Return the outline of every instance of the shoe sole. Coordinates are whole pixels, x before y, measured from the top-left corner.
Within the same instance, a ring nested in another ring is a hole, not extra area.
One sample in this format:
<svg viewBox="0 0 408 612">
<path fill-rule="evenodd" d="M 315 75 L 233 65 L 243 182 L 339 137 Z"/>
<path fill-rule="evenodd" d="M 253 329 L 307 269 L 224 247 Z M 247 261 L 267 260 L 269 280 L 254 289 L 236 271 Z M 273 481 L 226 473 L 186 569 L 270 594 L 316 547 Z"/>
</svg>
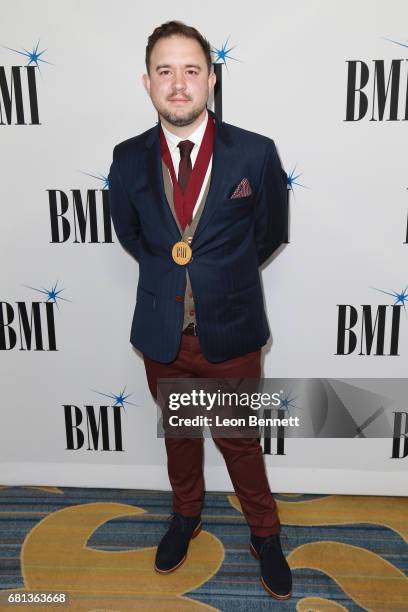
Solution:
<svg viewBox="0 0 408 612">
<path fill-rule="evenodd" d="M 292 594 L 291 590 L 289 593 L 284 595 L 280 595 L 275 593 L 267 586 L 262 577 L 261 575 L 260 577 L 260 581 L 264 589 L 274 598 L 278 600 L 286 600 L 290 598 Z M 251 554 L 258 560 L 260 561 L 260 557 L 256 550 L 253 546 L 251 542 L 249 547 Z"/>
<path fill-rule="evenodd" d="M 168 574 L 174 571 L 180 567 L 185 561 L 187 557 L 187 553 L 183 558 L 178 564 L 171 568 L 167 570 L 162 570 L 158 568 L 157 567 L 155 563 L 154 568 L 157 573 L 164 574 Z M 200 522 L 195 529 L 192 534 L 191 539 L 192 539 L 198 536 L 201 531 L 202 527 L 202 522 Z"/>
</svg>

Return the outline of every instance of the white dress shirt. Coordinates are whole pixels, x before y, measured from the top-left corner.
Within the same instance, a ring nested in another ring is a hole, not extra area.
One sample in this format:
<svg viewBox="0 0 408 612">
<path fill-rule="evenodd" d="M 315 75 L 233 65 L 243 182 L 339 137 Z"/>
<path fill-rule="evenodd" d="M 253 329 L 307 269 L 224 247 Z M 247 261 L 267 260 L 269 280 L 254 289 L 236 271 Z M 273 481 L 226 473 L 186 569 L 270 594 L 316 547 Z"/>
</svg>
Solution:
<svg viewBox="0 0 408 612">
<path fill-rule="evenodd" d="M 188 140 L 194 143 L 190 156 L 193 169 L 198 153 L 207 125 L 207 121 L 211 119 L 207 111 L 207 116 L 197 128 L 188 136 L 181 138 L 172 133 L 162 124 L 161 124 L 171 156 L 176 177 L 178 177 L 178 173 L 180 160 L 180 150 L 178 147 L 179 141 Z M 199 206 L 210 175 L 212 164 L 212 154 L 211 156 L 201 189 L 194 208 L 192 218 L 194 216 Z"/>
</svg>

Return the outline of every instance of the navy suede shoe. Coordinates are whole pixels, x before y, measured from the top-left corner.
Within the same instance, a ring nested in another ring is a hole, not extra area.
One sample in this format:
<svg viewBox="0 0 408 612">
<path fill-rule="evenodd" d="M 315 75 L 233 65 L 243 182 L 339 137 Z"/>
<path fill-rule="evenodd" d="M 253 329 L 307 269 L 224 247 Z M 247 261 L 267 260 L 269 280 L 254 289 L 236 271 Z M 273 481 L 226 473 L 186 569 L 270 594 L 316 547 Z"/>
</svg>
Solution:
<svg viewBox="0 0 408 612">
<path fill-rule="evenodd" d="M 177 569 L 185 561 L 190 540 L 196 537 L 200 532 L 202 527 L 201 516 L 193 517 L 187 517 L 174 512 L 169 528 L 159 544 L 156 554 L 155 565 L 154 567 L 157 572 L 164 574 L 169 573 Z"/>
<path fill-rule="evenodd" d="M 291 597 L 292 581 L 291 571 L 282 550 L 281 546 L 279 533 L 266 537 L 262 537 L 251 535 L 250 551 L 256 559 L 260 560 L 261 564 L 261 575 L 260 579 L 263 586 L 268 593 L 276 599 L 281 600 L 289 599 Z"/>
</svg>

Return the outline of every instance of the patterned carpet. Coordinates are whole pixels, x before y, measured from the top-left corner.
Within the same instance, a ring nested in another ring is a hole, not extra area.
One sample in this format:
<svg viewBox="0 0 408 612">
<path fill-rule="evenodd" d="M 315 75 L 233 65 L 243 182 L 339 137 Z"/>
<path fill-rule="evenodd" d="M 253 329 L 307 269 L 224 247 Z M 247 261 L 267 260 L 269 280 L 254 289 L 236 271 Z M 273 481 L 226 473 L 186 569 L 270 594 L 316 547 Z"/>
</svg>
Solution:
<svg viewBox="0 0 408 612">
<path fill-rule="evenodd" d="M 169 493 L 152 491 L 40 487 L 0 487 L 0 609 L 63 610 L 69 608 L 58 605 L 6 604 L 10 591 L 29 592 L 65 591 L 70 597 L 69 610 L 130 610 L 158 612 L 203 612 L 207 611 L 260 612 L 270 610 L 306 612 L 371 611 L 379 612 L 408 611 L 408 498 L 322 495 L 276 495 L 282 526 L 282 544 L 293 572 L 294 582 L 293 597 L 285 602 L 278 602 L 269 597 L 260 585 L 258 563 L 248 552 L 248 530 L 236 496 L 223 493 L 207 493 L 203 515 L 204 529 L 190 545 L 188 559 L 178 571 L 167 576 L 158 575 L 152 568 L 156 545 L 164 532 L 171 509 Z"/>
</svg>

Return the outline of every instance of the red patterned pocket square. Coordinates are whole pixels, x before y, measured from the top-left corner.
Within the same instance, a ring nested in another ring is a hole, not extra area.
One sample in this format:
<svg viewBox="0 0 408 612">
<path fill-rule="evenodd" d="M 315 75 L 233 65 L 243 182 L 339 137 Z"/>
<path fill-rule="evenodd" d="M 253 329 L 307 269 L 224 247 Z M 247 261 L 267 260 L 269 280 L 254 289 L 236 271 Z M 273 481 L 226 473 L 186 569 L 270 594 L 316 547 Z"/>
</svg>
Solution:
<svg viewBox="0 0 408 612">
<path fill-rule="evenodd" d="M 245 176 L 240 182 L 236 188 L 231 196 L 231 200 L 233 198 L 239 198 L 248 196 L 252 194 L 252 190 L 248 180 Z"/>
</svg>

